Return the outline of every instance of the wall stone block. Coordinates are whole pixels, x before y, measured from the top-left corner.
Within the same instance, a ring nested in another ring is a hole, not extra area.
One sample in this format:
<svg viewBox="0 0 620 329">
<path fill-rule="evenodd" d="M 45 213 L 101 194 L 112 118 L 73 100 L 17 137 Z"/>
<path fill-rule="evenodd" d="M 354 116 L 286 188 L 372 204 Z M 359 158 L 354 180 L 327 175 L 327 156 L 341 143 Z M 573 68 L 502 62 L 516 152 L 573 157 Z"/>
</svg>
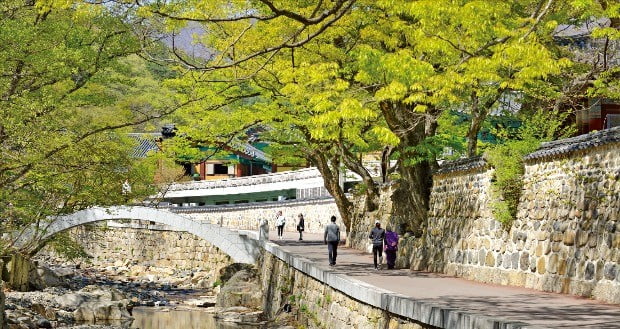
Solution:
<svg viewBox="0 0 620 329">
<path fill-rule="evenodd" d="M 593 263 L 589 262 L 587 262 L 585 268 L 583 278 L 586 280 L 590 280 L 594 279 L 595 271 L 595 266 Z"/>
<path fill-rule="evenodd" d="M 540 257 L 537 262 L 536 269 L 538 274 L 545 274 L 546 272 L 546 264 L 545 257 Z"/>
<path fill-rule="evenodd" d="M 520 266 L 521 270 L 528 270 L 530 266 L 530 260 L 529 253 L 527 252 L 522 252 L 520 258 Z"/>
</svg>

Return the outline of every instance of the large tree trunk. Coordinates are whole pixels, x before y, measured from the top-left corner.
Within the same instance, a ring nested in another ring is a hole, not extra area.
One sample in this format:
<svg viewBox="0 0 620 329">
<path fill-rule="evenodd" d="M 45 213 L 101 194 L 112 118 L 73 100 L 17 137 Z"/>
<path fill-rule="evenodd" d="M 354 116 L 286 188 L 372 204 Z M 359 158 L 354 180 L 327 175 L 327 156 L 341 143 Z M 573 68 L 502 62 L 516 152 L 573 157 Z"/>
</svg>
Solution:
<svg viewBox="0 0 620 329">
<path fill-rule="evenodd" d="M 4 329 L 9 327 L 8 326 L 6 319 L 5 312 L 5 296 L 3 290 L 4 290 L 3 283 L 0 279 L 0 329 Z"/>
<path fill-rule="evenodd" d="M 4 287 L 4 283 L 0 276 L 0 329 L 4 329 L 8 328 L 8 326 L 5 313 L 5 302 Z M 3 262 L 4 261 L 0 260 L 0 272 L 3 270 L 4 266 Z"/>
<path fill-rule="evenodd" d="M 326 154 L 320 151 L 316 151 L 310 156 L 310 160 L 317 167 L 323 178 L 325 186 L 329 193 L 333 196 L 343 222 L 346 228 L 347 232 L 350 232 L 353 205 L 347 197 L 340 184 L 339 179 L 339 171 L 337 163 L 333 163 L 335 159 L 332 159 L 331 164 Z"/>
<path fill-rule="evenodd" d="M 401 155 L 398 160 L 398 171 L 401 177 L 399 183 L 392 196 L 393 207 L 392 212 L 392 224 L 400 226 L 395 228 L 401 232 L 410 232 L 417 236 L 421 236 L 426 224 L 432 178 L 432 170 L 435 165 L 435 159 L 420 160 L 415 163 L 407 163 L 407 160 L 417 155 L 409 149 L 420 144 L 426 137 L 434 135 L 437 126 L 434 113 L 430 112 L 420 114 L 413 111 L 407 105 L 400 103 L 381 102 L 381 109 L 389 127 L 400 139 L 400 143 L 397 148 Z"/>
<path fill-rule="evenodd" d="M 467 148 L 467 156 L 471 157 L 475 156 L 477 152 L 478 132 L 480 131 L 482 124 L 486 118 L 487 110 L 479 108 L 479 103 L 478 99 L 475 95 L 472 96 L 471 121 L 467 134 L 467 139 L 468 143 Z"/>
</svg>

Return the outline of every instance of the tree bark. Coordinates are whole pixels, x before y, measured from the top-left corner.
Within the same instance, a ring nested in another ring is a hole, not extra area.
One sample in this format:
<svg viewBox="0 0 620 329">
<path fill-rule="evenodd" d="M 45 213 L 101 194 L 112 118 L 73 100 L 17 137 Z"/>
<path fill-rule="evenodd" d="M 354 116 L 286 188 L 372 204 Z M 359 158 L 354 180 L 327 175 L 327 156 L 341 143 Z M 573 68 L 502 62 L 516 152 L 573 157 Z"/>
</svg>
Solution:
<svg viewBox="0 0 620 329">
<path fill-rule="evenodd" d="M 0 329 L 4 329 L 8 328 L 5 312 L 5 296 L 3 291 L 4 289 L 4 285 L 2 280 L 0 280 Z M 2 267 L 2 263 L 0 260 L 0 270 Z"/>
<path fill-rule="evenodd" d="M 390 156 L 392 155 L 394 148 L 393 146 L 387 146 L 383 149 L 381 159 L 381 173 L 382 181 L 383 183 L 387 183 L 388 179 L 388 175 L 390 171 Z"/>
<path fill-rule="evenodd" d="M 339 145 L 343 161 L 346 167 L 360 176 L 366 187 L 365 194 L 366 195 L 365 202 L 366 211 L 373 211 L 377 209 L 377 205 L 379 194 L 379 187 L 363 164 L 361 160 L 356 157 L 346 146 L 341 143 Z"/>
<path fill-rule="evenodd" d="M 4 283 L 2 279 L 1 274 L 3 272 L 4 268 L 4 263 L 2 259 L 0 259 L 0 329 L 6 329 L 8 328 L 8 324 L 6 319 L 5 308 Z"/>
<path fill-rule="evenodd" d="M 470 125 L 467 134 L 467 139 L 468 143 L 467 148 L 467 156 L 471 157 L 475 156 L 477 152 L 478 132 L 480 131 L 482 124 L 486 118 L 487 110 L 479 108 L 479 101 L 477 97 L 473 94 L 472 99 L 471 116 L 472 116 Z"/>
<path fill-rule="evenodd" d="M 323 178 L 325 187 L 332 196 L 333 196 L 343 222 L 346 228 L 347 232 L 350 232 L 353 204 L 351 203 L 340 185 L 339 179 L 338 164 L 336 163 L 331 163 L 325 153 L 318 150 L 312 153 L 309 160 L 317 167 Z"/>
<path fill-rule="evenodd" d="M 419 145 L 426 137 L 433 136 L 437 127 L 435 110 L 431 109 L 426 113 L 417 113 L 412 110 L 413 106 L 400 103 L 382 102 L 380 107 L 389 127 L 400 139 L 400 143 L 397 148 L 401 155 L 397 161 L 398 171 L 401 177 L 397 186 L 392 195 L 393 209 L 393 222 L 400 226 L 396 229 L 403 232 L 410 232 L 415 236 L 421 236 L 426 225 L 432 179 L 432 169 L 435 165 L 435 159 L 426 159 L 413 164 L 407 163 L 408 158 L 416 155 L 410 148 Z"/>
</svg>

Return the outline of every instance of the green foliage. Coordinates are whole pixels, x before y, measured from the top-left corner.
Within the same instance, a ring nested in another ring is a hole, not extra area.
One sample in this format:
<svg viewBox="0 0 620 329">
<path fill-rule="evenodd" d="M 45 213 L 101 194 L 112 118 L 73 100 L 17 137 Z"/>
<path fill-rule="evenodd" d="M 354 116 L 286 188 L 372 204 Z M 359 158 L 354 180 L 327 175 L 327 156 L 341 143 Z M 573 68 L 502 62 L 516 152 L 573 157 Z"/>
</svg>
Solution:
<svg viewBox="0 0 620 329">
<path fill-rule="evenodd" d="M 47 225 L 52 217 L 97 205 L 123 204 L 134 198 L 139 199 L 153 192 L 153 165 L 129 156 L 136 142 L 126 135 L 130 127 L 141 125 L 169 109 L 176 101 L 158 79 L 150 73 L 144 60 L 133 55 L 140 50 L 139 40 L 134 36 L 128 20 L 117 15 L 113 8 L 81 3 L 72 6 L 70 0 L 61 5 L 54 1 L 33 1 L 9 0 L 0 2 L 0 149 L 0 233 L 2 244 L 10 244 L 11 236 L 5 233 L 18 232 L 32 224 Z M 123 195 L 121 185 L 127 179 L 133 188 L 130 198 Z M 36 249 L 35 242 L 29 248 Z M 8 250 L 2 249 L 0 255 Z"/>
<path fill-rule="evenodd" d="M 522 188 L 522 178 L 524 171 L 523 157 L 528 154 L 536 150 L 540 146 L 540 141 L 535 140 L 510 140 L 487 151 L 487 161 L 495 168 L 494 175 L 494 179 L 492 183 L 492 194 L 496 200 L 491 203 L 492 210 L 496 219 L 508 227 L 516 217 L 520 197 Z"/>
<path fill-rule="evenodd" d="M 489 149 L 485 154 L 485 158 L 494 169 L 493 180 L 491 186 L 491 194 L 495 200 L 491 203 L 492 212 L 496 219 L 508 228 L 516 217 L 523 185 L 524 164 L 523 159 L 526 155 L 535 151 L 542 142 L 571 136 L 575 131 L 575 126 L 566 126 L 566 119 L 571 114 L 567 112 L 538 110 L 530 115 L 522 113 L 523 124 L 515 133 L 511 130 L 495 130 L 496 135 L 504 138 L 503 142 Z"/>
<path fill-rule="evenodd" d="M 148 65 L 146 70 L 158 77 L 172 78 L 165 86 L 178 92 L 177 100 L 185 105 L 174 116 L 181 136 L 166 147 L 174 158 L 192 162 L 209 156 L 198 148 L 217 149 L 239 145 L 246 141 L 247 128 L 257 128 L 277 163 L 296 166 L 310 163 L 321 167 L 328 186 L 340 193 L 332 183 L 342 165 L 359 172 L 361 154 L 392 148 L 399 163 L 400 177 L 414 177 L 405 172 L 418 164 L 443 158 L 445 147 L 452 148 L 454 158 L 464 153 L 465 138 L 476 135 L 479 123 L 499 107 L 506 96 L 527 95 L 518 100 L 528 108 L 545 109 L 561 95 L 562 79 L 566 73 L 583 67 L 572 62 L 570 53 L 554 44 L 555 29 L 560 24 L 585 22 L 593 17 L 617 17 L 619 7 L 609 0 L 573 0 L 546 6 L 538 0 L 462 0 L 377 1 L 373 0 L 327 1 L 300 1 L 284 0 L 275 2 L 180 0 L 147 2 L 131 8 L 127 17 L 139 17 L 144 30 L 159 29 L 155 34 L 178 32 L 190 21 L 208 33 L 192 35 L 192 43 L 209 50 L 210 56 L 198 57 L 177 48 L 172 55 L 158 43 L 147 48 L 153 57 L 171 56 L 178 66 L 166 69 Z M 500 140 L 493 157 L 497 163 L 507 161 L 505 174 L 499 173 L 501 184 L 517 188 L 519 172 L 518 157 L 542 140 L 547 140 L 558 133 L 532 129 L 533 123 L 515 133 L 498 133 Z M 98 12 L 76 0 L 46 0 L 36 2 L 38 11 L 74 8 L 78 17 Z M 617 88 L 614 73 L 608 73 L 593 85 L 592 95 L 613 95 Z M 615 39 L 617 31 L 600 28 L 593 37 Z M 454 119 L 453 111 L 469 114 L 471 125 Z M 422 200 L 428 192 L 413 186 L 412 191 Z M 368 183 L 367 194 L 377 190 Z M 515 212 L 511 205 L 500 212 Z M 99 104 L 105 104 L 107 97 L 101 96 Z M 339 207 L 343 213 L 351 207 Z"/>
<path fill-rule="evenodd" d="M 82 245 L 72 238 L 70 234 L 66 232 L 62 232 L 55 235 L 47 244 L 49 246 L 59 255 L 65 258 L 70 261 L 81 259 L 85 259 L 90 257 L 85 251 Z"/>
</svg>

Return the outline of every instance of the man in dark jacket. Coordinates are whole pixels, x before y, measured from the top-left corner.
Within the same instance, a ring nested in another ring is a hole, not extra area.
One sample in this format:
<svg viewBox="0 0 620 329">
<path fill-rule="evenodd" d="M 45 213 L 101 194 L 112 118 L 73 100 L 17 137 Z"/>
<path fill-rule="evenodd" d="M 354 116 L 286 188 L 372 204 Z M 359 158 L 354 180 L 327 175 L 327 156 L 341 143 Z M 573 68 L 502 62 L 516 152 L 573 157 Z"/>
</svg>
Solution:
<svg viewBox="0 0 620 329">
<path fill-rule="evenodd" d="M 381 228 L 381 223 L 377 220 L 375 223 L 375 227 L 371 230 L 369 237 L 372 241 L 372 249 L 374 261 L 374 265 L 375 271 L 379 269 L 382 263 L 383 257 L 382 258 L 383 245 L 385 238 L 385 230 Z M 377 262 L 377 256 L 380 259 Z"/>
<path fill-rule="evenodd" d="M 336 216 L 331 216 L 331 222 L 325 228 L 324 238 L 324 242 L 328 245 L 329 261 L 329 265 L 332 266 L 336 265 L 337 249 L 340 239 L 340 231 L 338 225 L 334 222 L 336 222 Z"/>
<path fill-rule="evenodd" d="M 302 234 L 305 229 L 305 221 L 303 215 L 301 213 L 298 215 L 299 221 L 297 225 L 297 230 L 299 233 L 299 238 L 300 242 L 302 239 L 303 241 Z"/>
</svg>

